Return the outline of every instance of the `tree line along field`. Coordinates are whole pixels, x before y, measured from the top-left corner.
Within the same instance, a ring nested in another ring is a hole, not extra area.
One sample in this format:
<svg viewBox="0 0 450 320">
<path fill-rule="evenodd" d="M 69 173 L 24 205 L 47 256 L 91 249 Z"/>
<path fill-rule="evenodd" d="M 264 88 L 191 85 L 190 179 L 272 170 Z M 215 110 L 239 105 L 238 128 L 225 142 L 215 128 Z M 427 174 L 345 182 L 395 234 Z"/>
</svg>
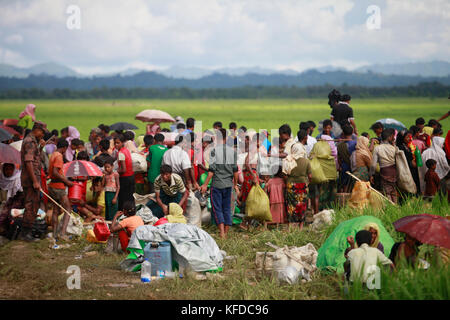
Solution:
<svg viewBox="0 0 450 320">
<path fill-rule="evenodd" d="M 210 129 L 215 121 L 221 121 L 227 129 L 230 121 L 237 122 L 238 127 L 242 125 L 257 130 L 261 129 L 276 130 L 284 123 L 289 123 L 295 135 L 300 121 L 312 120 L 318 122 L 329 117 L 331 110 L 327 103 L 328 99 L 317 99 L 241 100 L 31 100 L 0 100 L 0 118 L 16 118 L 28 103 L 37 105 L 36 112 L 37 119 L 47 123 L 49 129 L 60 129 L 70 125 L 74 126 L 80 131 L 82 140 L 87 141 L 90 130 L 102 123 L 109 125 L 116 122 L 123 121 L 135 124 L 139 129 L 135 132 L 140 135 L 145 133 L 145 124 L 140 121 L 134 119 L 136 114 L 145 109 L 159 109 L 167 112 L 174 117 L 179 115 L 186 119 L 193 116 L 197 121 L 202 121 L 202 130 Z M 438 119 L 450 109 L 450 100 L 443 98 L 438 99 L 428 98 L 380 98 L 378 99 L 354 99 L 351 103 L 359 133 L 366 131 L 373 135 L 369 128 L 377 120 L 383 118 L 393 118 L 399 120 L 409 128 L 418 117 L 424 117 L 426 121 L 432 118 Z M 444 135 L 450 127 L 449 118 L 442 121 Z M 167 123 L 161 127 L 168 127 Z M 313 134 L 319 134 L 317 130 Z"/>
</svg>

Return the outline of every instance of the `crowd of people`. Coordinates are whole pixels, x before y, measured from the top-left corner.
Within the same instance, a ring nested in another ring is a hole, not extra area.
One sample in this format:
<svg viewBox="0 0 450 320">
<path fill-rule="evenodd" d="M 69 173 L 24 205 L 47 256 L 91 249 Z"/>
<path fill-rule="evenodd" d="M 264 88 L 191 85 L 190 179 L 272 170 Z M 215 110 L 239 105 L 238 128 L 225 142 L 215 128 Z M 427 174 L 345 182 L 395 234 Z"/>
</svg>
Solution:
<svg viewBox="0 0 450 320">
<path fill-rule="evenodd" d="M 87 221 L 98 219 L 115 222 L 120 214 L 134 212 L 134 194 L 154 194 L 154 199 L 146 204 L 154 216 L 161 218 L 169 214 L 171 203 L 176 203 L 185 211 L 189 194 L 194 191 L 197 197 L 209 195 L 211 202 L 211 213 L 220 231 L 220 236 L 225 238 L 232 223 L 232 211 L 236 206 L 244 213 L 249 193 L 255 185 L 260 185 L 269 197 L 273 224 L 288 224 L 302 228 L 308 215 L 312 215 L 335 204 L 337 194 L 350 193 L 355 180 L 346 172 L 351 173 L 361 180 L 369 182 L 396 204 L 411 196 L 431 199 L 440 192 L 450 198 L 449 186 L 450 158 L 450 133 L 444 138 L 440 122 L 432 119 L 427 122 L 421 117 L 407 130 L 397 131 L 380 122 L 372 124 L 373 138 L 366 131 L 359 134 L 353 114 L 350 95 L 334 91 L 329 94 L 330 118 L 320 121 L 317 128 L 315 121 L 301 121 L 297 130 L 286 124 L 279 126 L 277 137 L 271 137 L 268 131 L 257 132 L 231 122 L 226 130 L 220 121 L 214 122 L 213 129 L 197 132 L 195 119 L 176 117 L 176 122 L 169 128 L 161 129 L 159 124 L 149 125 L 144 136 L 136 137 L 132 130 L 111 131 L 108 125 L 102 124 L 92 129 L 87 143 L 81 140 L 79 131 L 73 126 L 49 131 L 46 124 L 35 118 L 35 105 L 28 105 L 15 124 L 3 119 L 3 124 L 18 132 L 13 138 L 2 143 L 10 144 L 22 140 L 21 166 L 3 162 L 0 174 L 0 189 L 4 190 L 2 210 L 0 216 L 0 233 L 5 234 L 8 228 L 11 208 L 24 208 L 23 224 L 20 240 L 36 241 L 30 232 L 39 209 L 47 210 L 53 206 L 52 224 L 54 237 L 64 239 L 69 217 L 65 214 L 60 227 L 58 216 L 64 211 L 75 211 Z M 64 164 L 76 160 L 91 161 L 103 171 L 103 177 L 66 177 L 63 170 Z M 396 157 L 401 150 L 404 154 L 417 191 L 412 195 L 398 187 Z M 140 159 L 146 162 L 146 170 L 136 169 L 136 163 Z M 70 197 L 70 189 L 79 187 L 81 195 Z M 131 231 L 144 222 L 133 219 Z M 246 229 L 252 221 L 245 218 L 240 227 Z M 57 202 L 49 201 L 47 195 Z"/>
</svg>

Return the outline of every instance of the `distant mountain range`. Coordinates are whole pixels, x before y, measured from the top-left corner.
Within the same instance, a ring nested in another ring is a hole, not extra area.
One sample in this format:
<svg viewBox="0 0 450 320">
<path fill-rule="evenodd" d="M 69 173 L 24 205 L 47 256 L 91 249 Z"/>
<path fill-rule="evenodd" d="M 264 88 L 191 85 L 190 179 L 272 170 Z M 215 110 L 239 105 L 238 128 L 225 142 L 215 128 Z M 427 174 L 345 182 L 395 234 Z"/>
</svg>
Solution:
<svg viewBox="0 0 450 320">
<path fill-rule="evenodd" d="M 47 90 L 57 89 L 88 90 L 99 88 L 154 88 L 158 89 L 171 88 L 209 89 L 218 88 L 234 88 L 248 86 L 262 86 L 271 87 L 289 86 L 304 87 L 329 85 L 336 86 L 349 85 L 367 87 L 387 87 L 415 85 L 426 82 L 438 82 L 444 85 L 450 85 L 450 75 L 443 77 L 430 77 L 399 75 L 385 75 L 371 72 L 363 73 L 344 71 L 338 71 L 320 72 L 316 70 L 309 70 L 295 75 L 277 74 L 260 74 L 252 73 L 241 75 L 233 75 L 216 73 L 196 79 L 173 78 L 154 72 L 140 72 L 133 75 L 123 76 L 119 75 L 83 78 L 75 77 L 67 77 L 59 78 L 55 76 L 41 75 L 31 75 L 25 78 L 0 77 L 0 90 L 37 88 Z"/>
<path fill-rule="evenodd" d="M 234 67 L 210 69 L 199 67 L 193 67 L 173 66 L 169 68 L 161 70 L 152 70 L 150 71 L 170 78 L 179 79 L 199 79 L 216 74 L 220 74 L 232 76 L 259 75 L 275 75 L 298 76 L 306 72 L 315 70 L 321 73 L 336 72 L 368 73 L 369 72 L 384 75 L 411 76 L 434 77 L 445 77 L 450 75 L 450 63 L 443 61 L 433 61 L 429 62 L 408 63 L 400 64 L 377 64 L 360 67 L 352 70 L 333 66 L 327 66 L 309 69 L 301 72 L 289 69 L 279 70 L 257 67 Z M 31 75 L 47 75 L 60 78 L 69 77 L 83 78 L 94 77 L 110 77 L 118 75 L 123 76 L 133 76 L 142 72 L 150 72 L 147 70 L 132 68 L 121 71 L 104 74 L 98 74 L 91 76 L 79 73 L 69 67 L 50 62 L 41 64 L 26 68 L 21 68 L 6 64 L 0 64 L 0 77 L 25 78 Z"/>
</svg>

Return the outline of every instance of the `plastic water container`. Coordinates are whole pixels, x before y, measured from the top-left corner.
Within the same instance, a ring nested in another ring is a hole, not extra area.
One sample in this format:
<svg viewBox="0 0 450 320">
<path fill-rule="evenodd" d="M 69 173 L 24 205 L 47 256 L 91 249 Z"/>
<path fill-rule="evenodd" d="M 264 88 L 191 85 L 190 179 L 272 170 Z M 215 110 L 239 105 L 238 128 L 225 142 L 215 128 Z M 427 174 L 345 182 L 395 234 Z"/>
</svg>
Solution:
<svg viewBox="0 0 450 320">
<path fill-rule="evenodd" d="M 147 244 L 144 249 L 144 258 L 149 260 L 152 265 L 152 276 L 157 276 L 157 271 L 161 270 L 164 271 L 172 271 L 172 264 L 171 244 L 167 241 L 162 242 L 152 242 Z"/>
<path fill-rule="evenodd" d="M 146 283 L 151 282 L 151 278 L 152 268 L 151 263 L 147 260 L 149 259 L 145 259 L 141 266 L 141 282 L 142 282 Z"/>
<path fill-rule="evenodd" d="M 94 233 L 98 241 L 107 241 L 110 235 L 110 231 L 106 223 L 101 222 L 97 222 L 94 226 Z"/>
<path fill-rule="evenodd" d="M 83 194 L 84 188 L 83 183 L 79 182 L 74 182 L 73 181 L 74 185 L 68 189 L 68 198 L 73 201 L 79 201 L 83 199 Z"/>
</svg>

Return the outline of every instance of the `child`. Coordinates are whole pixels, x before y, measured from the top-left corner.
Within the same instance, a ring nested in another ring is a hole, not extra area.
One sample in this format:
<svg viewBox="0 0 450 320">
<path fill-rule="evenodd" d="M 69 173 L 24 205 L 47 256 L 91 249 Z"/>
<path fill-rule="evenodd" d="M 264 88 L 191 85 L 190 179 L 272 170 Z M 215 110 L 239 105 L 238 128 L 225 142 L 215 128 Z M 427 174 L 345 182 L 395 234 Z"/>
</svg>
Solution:
<svg viewBox="0 0 450 320">
<path fill-rule="evenodd" d="M 355 238 L 358 248 L 351 250 L 348 254 L 348 259 L 344 266 L 348 279 L 353 283 L 356 279 L 365 284 L 368 279 L 371 267 L 375 266 L 379 263 L 393 267 L 392 261 L 385 256 L 379 249 L 371 247 L 370 246 L 372 235 L 368 230 L 361 230 L 356 234 Z"/>
<path fill-rule="evenodd" d="M 268 181 L 265 187 L 266 194 L 268 192 L 270 203 L 270 208 L 272 216 L 272 223 L 274 223 L 278 226 L 280 224 L 285 223 L 286 219 L 286 213 L 284 193 L 285 193 L 285 183 L 283 178 L 282 167 L 280 166 L 276 175 Z M 267 223 L 264 224 L 267 225 Z"/>
<path fill-rule="evenodd" d="M 104 220 L 105 210 L 105 193 L 103 189 L 102 178 L 96 177 L 93 181 L 94 194 L 93 205 L 88 204 L 82 199 L 78 205 L 78 211 L 81 216 L 85 217 L 85 222 L 90 222 L 96 219 Z"/>
<path fill-rule="evenodd" d="M 436 172 L 435 172 L 437 164 L 436 160 L 432 159 L 428 159 L 426 162 L 426 165 L 428 169 L 427 173 L 425 175 L 425 179 L 426 187 L 424 195 L 427 200 L 431 200 L 439 189 L 440 183 L 440 179 Z"/>
<path fill-rule="evenodd" d="M 117 200 L 120 188 L 119 174 L 114 170 L 114 164 L 113 160 L 107 160 L 104 165 L 105 174 L 104 174 L 102 182 L 104 188 L 105 194 L 105 203 L 106 207 L 105 212 L 105 217 L 107 221 L 112 221 L 115 215 L 118 210 Z"/>
<path fill-rule="evenodd" d="M 137 227 L 145 225 L 141 217 L 135 215 L 136 213 L 135 205 L 134 201 L 126 201 L 123 206 L 123 211 L 119 211 L 115 214 L 110 230 L 112 233 L 117 232 L 119 233 L 119 237 L 121 237 L 120 233 L 125 233 L 127 241 L 121 243 L 123 251 L 126 251 L 127 246 L 132 234 Z M 123 215 L 127 217 L 120 222 L 116 221 Z"/>
</svg>

